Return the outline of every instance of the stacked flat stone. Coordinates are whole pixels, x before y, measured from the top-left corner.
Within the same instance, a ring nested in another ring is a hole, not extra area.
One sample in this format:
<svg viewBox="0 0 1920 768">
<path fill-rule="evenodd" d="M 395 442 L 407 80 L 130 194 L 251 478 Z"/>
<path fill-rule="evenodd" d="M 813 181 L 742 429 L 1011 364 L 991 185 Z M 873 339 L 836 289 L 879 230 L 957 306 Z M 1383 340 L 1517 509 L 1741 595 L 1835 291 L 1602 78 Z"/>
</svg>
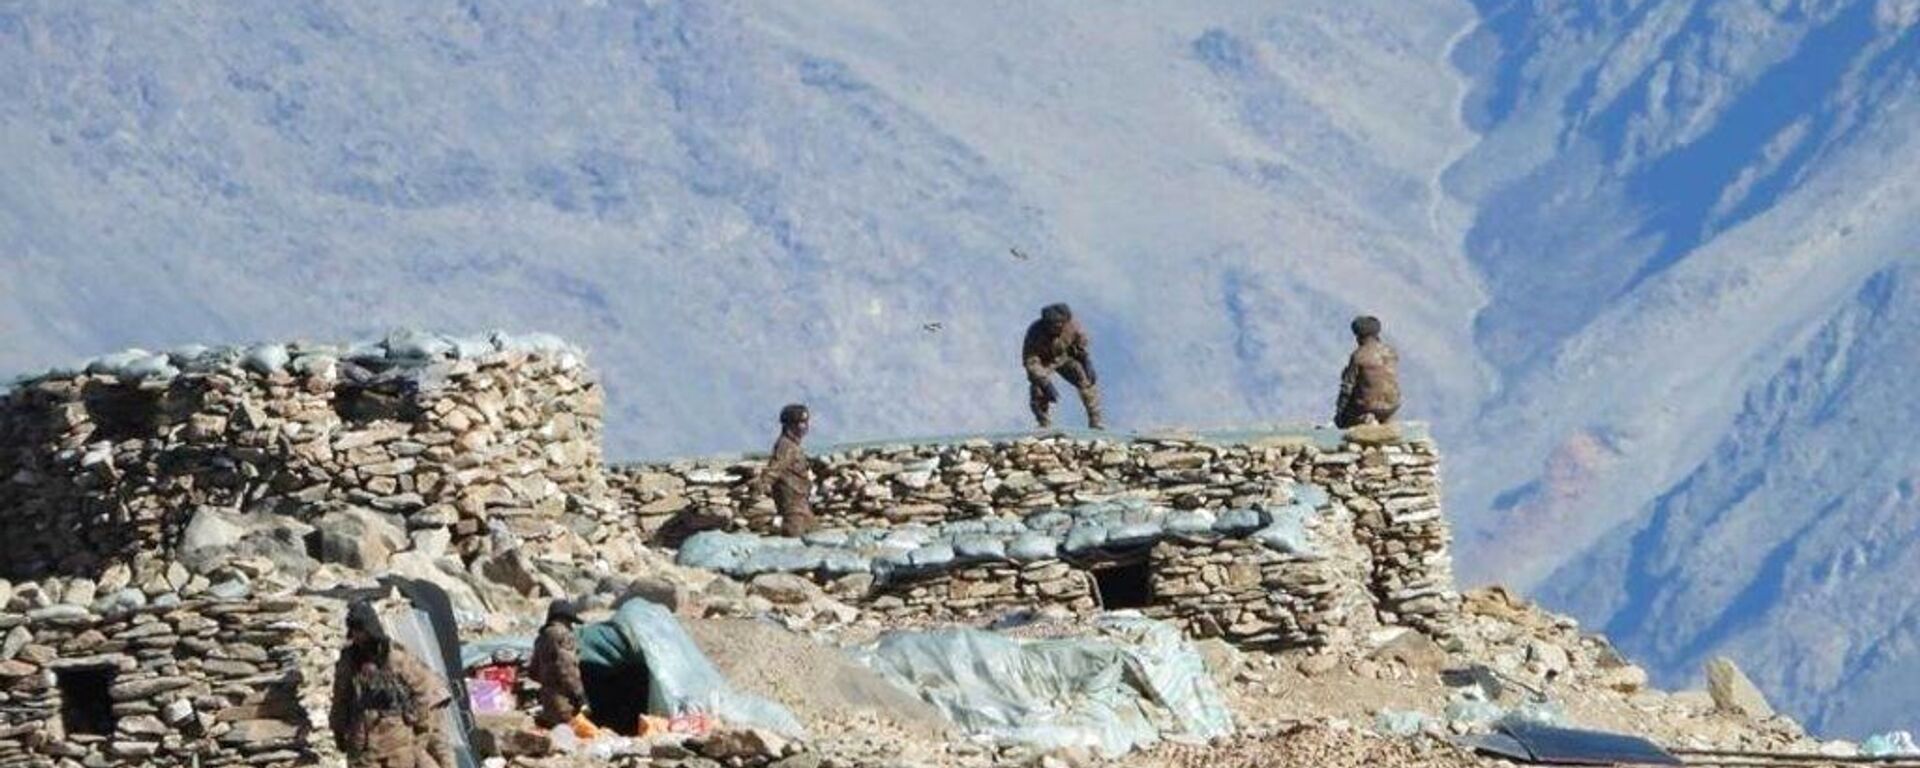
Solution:
<svg viewBox="0 0 1920 768">
<path fill-rule="evenodd" d="M 1276 494 L 1293 500 L 1284 505 L 1242 510 L 1178 510 L 1152 506 L 1134 498 L 1031 513 L 1022 518 L 951 521 L 939 525 L 819 531 L 801 540 L 714 531 L 691 537 L 680 550 L 679 562 L 748 579 L 769 572 L 801 574 L 889 621 L 974 618 L 1045 606 L 1059 606 L 1080 614 L 1101 608 L 1094 574 L 1104 567 L 1145 561 L 1146 595 L 1140 609 L 1149 616 L 1172 620 L 1195 637 L 1222 637 L 1241 645 L 1275 647 L 1323 646 L 1377 626 L 1378 612 L 1370 591 L 1371 553 L 1354 534 L 1352 518 L 1322 490 L 1302 485 Z M 861 576 L 870 587 L 852 595 L 843 586 Z"/>
<path fill-rule="evenodd" d="M 297 700 L 310 678 L 300 668 L 317 644 L 302 602 L 288 595 L 262 597 L 231 586 L 142 588 L 121 583 L 76 578 L 0 586 L 6 608 L 0 620 L 0 766 L 103 765 L 285 765 L 311 763 L 308 719 Z M 106 669 L 113 674 L 108 692 L 115 729 L 105 734 L 69 733 L 64 729 L 57 681 L 64 672 Z"/>
<path fill-rule="evenodd" d="M 551 527 L 570 509 L 605 495 L 600 446 L 602 396 L 576 349 L 544 336 L 465 339 L 401 332 L 379 343 L 355 346 L 269 344 L 246 348 L 192 348 L 163 353 L 125 352 L 18 382 L 0 401 L 0 575 L 89 574 L 141 552 L 167 552 L 197 507 L 300 514 L 324 503 L 352 504 L 402 516 L 411 530 L 444 531 L 468 560 L 486 552 L 489 523 L 505 524 L 527 535 Z"/>
<path fill-rule="evenodd" d="M 1059 606 L 1078 614 L 1090 613 L 1099 607 L 1091 575 L 1059 560 L 1042 560 L 1022 564 L 1010 562 L 983 564 L 930 573 L 875 589 L 859 606 L 899 623 L 923 619 L 940 620 L 962 620 L 1002 614 L 1015 609 Z"/>
<path fill-rule="evenodd" d="M 1253 434 L 1127 437 L 1083 432 L 828 448 L 812 461 L 818 484 L 815 509 L 824 526 L 876 531 L 934 529 L 960 521 L 1020 519 L 1044 510 L 1129 499 L 1154 507 L 1219 513 L 1287 505 L 1296 486 L 1325 489 L 1333 508 L 1315 524 L 1338 529 L 1317 535 L 1322 542 L 1358 542 L 1359 556 L 1343 557 L 1347 544 L 1329 544 L 1322 563 L 1259 563 L 1263 581 L 1281 586 L 1268 590 L 1286 596 L 1284 609 L 1264 608 L 1259 598 L 1199 579 L 1175 566 L 1159 570 L 1175 592 L 1206 593 L 1222 609 L 1194 630 L 1258 642 L 1300 643 L 1341 636 L 1351 627 L 1371 623 L 1410 626 L 1441 635 L 1458 605 L 1452 578 L 1449 526 L 1441 510 L 1437 452 L 1419 424 L 1339 430 L 1308 428 Z M 736 531 L 770 533 L 778 529 L 771 504 L 751 487 L 765 460 L 753 457 L 721 457 L 615 468 L 611 474 L 614 491 L 638 517 L 608 523 L 639 526 L 638 536 L 650 536 L 675 515 L 699 515 Z M 1347 585 L 1363 585 L 1372 595 L 1357 597 Z M 1193 546 L 1233 546 L 1205 540 Z"/>
<path fill-rule="evenodd" d="M 1373 568 L 1367 577 L 1385 623 L 1411 626 L 1433 635 L 1445 635 L 1458 608 L 1450 557 L 1450 529 L 1441 509 L 1437 456 L 1430 443 L 1352 445 L 1353 450 L 1316 456 L 1312 476 L 1331 490 L 1354 515 L 1356 536 L 1369 548 Z"/>
</svg>

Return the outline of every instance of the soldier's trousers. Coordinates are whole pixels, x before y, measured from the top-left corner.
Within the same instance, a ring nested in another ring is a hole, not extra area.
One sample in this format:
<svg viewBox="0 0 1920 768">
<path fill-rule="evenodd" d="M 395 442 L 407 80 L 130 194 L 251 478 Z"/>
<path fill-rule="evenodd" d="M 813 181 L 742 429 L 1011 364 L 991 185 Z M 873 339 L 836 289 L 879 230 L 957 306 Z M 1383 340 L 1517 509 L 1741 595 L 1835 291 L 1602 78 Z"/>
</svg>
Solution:
<svg viewBox="0 0 1920 768">
<path fill-rule="evenodd" d="M 451 742 L 445 726 L 446 707 L 436 707 L 423 714 L 424 721 L 419 727 L 419 746 L 417 764 L 422 768 L 459 768 L 453 753 Z"/>
<path fill-rule="evenodd" d="M 1099 389 L 1097 385 L 1089 380 L 1084 370 L 1077 361 L 1067 360 L 1054 370 L 1076 388 L 1088 416 L 1089 426 L 1096 429 L 1104 428 Z M 1030 371 L 1030 407 L 1040 427 L 1048 427 L 1052 425 L 1051 410 L 1053 399 L 1049 393 L 1044 375 L 1037 377 L 1033 375 L 1041 371 Z"/>
<path fill-rule="evenodd" d="M 781 531 L 783 536 L 798 538 L 814 530 L 816 523 L 811 507 L 807 492 L 800 489 L 775 485 L 772 491 L 776 509 L 781 518 Z"/>
<path fill-rule="evenodd" d="M 1368 423 L 1370 418 L 1372 423 L 1383 424 L 1389 423 L 1397 411 L 1397 407 L 1389 408 L 1375 408 L 1371 409 L 1354 406 L 1349 406 L 1335 415 L 1335 426 L 1344 429 Z"/>
<path fill-rule="evenodd" d="M 551 691 L 543 687 L 539 695 L 540 713 L 534 718 L 537 725 L 549 729 L 557 725 L 570 722 L 578 712 L 571 697 L 559 691 Z"/>
</svg>

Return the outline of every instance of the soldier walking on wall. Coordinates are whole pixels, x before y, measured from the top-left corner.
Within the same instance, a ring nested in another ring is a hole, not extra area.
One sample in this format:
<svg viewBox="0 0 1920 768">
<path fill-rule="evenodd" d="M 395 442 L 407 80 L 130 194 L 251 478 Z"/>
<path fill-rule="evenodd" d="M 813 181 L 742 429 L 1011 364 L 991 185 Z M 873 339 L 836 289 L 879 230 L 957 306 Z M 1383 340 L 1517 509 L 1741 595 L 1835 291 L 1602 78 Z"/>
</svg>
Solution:
<svg viewBox="0 0 1920 768">
<path fill-rule="evenodd" d="M 344 753 L 351 768 L 455 768 L 450 744 L 440 724 L 452 698 L 446 686 L 422 663 L 390 640 L 371 603 L 361 600 L 349 605 L 346 618 L 347 642 L 335 667 L 329 724 L 339 749 Z"/>
<path fill-rule="evenodd" d="M 1340 393 L 1336 406 L 1335 425 L 1343 429 L 1363 424 L 1390 422 L 1400 405 L 1400 393 L 1397 377 L 1397 353 L 1381 339 L 1382 325 L 1376 317 L 1360 316 L 1353 320 L 1351 326 L 1357 345 L 1342 375 Z"/>
<path fill-rule="evenodd" d="M 1104 429 L 1096 372 L 1091 362 L 1089 337 L 1064 302 L 1043 307 L 1040 318 L 1029 326 L 1023 344 L 1022 359 L 1030 384 L 1030 406 L 1040 428 L 1052 426 L 1051 409 L 1060 396 L 1051 379 L 1056 371 L 1077 389 L 1087 413 L 1089 426 L 1094 429 Z"/>
<path fill-rule="evenodd" d="M 568 600 L 556 599 L 550 604 L 546 620 L 536 640 L 529 667 L 530 676 L 541 686 L 540 694 L 541 712 L 536 722 L 544 728 L 550 728 L 570 721 L 584 710 L 586 698 L 579 661 L 579 647 L 573 628 L 581 622 L 576 606 Z"/>
<path fill-rule="evenodd" d="M 814 483 L 810 466 L 801 444 L 810 427 L 810 412 L 804 404 L 789 404 L 780 411 L 781 433 L 774 445 L 770 459 L 760 479 L 763 491 L 771 493 L 781 520 L 782 535 L 797 538 L 813 530 L 816 522 L 809 503 Z"/>
</svg>

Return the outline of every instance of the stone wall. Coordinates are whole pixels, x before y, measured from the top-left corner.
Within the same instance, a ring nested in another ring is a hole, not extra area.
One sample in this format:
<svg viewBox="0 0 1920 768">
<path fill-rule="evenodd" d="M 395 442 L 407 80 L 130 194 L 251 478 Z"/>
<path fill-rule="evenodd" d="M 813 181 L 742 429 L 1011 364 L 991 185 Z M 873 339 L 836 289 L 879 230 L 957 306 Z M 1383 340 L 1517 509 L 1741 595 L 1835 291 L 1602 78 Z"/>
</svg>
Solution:
<svg viewBox="0 0 1920 768">
<path fill-rule="evenodd" d="M 1122 558 L 1146 559 L 1151 587 L 1146 613 L 1175 620 L 1196 636 L 1221 636 L 1247 645 L 1320 646 L 1382 624 L 1408 626 L 1443 635 L 1454 609 L 1448 529 L 1439 509 L 1438 457 L 1418 425 L 1349 431 L 1307 430 L 1252 435 L 1118 437 L 1087 434 L 1032 435 L 961 442 L 830 447 L 813 461 L 820 487 L 816 509 L 824 529 L 800 542 L 763 535 L 778 527 L 769 503 L 752 489 L 762 460 L 734 457 L 620 468 L 613 483 L 646 535 L 675 544 L 680 537 L 657 535 L 695 521 L 720 528 L 685 541 L 680 562 L 745 578 L 771 571 L 803 574 L 827 585 L 867 573 L 875 586 L 855 602 L 894 618 L 982 616 L 1038 603 L 1090 608 L 1094 571 Z"/>
<path fill-rule="evenodd" d="M 341 606 L 335 593 L 371 587 L 382 572 L 423 579 L 447 588 L 463 621 L 506 605 L 531 616 L 535 599 L 603 590 L 655 558 L 640 541 L 682 542 L 694 530 L 758 543 L 756 553 L 706 567 L 745 579 L 773 571 L 805 574 L 862 608 L 901 621 L 968 619 L 1052 604 L 1080 614 L 1097 608 L 1112 568 L 1144 568 L 1144 612 L 1176 621 L 1190 633 L 1254 645 L 1331 645 L 1384 623 L 1445 634 L 1455 610 L 1446 522 L 1440 510 L 1437 453 L 1419 426 L 1220 435 L 1043 434 L 831 448 L 814 460 L 823 530 L 803 541 L 773 541 L 773 506 L 752 489 L 763 460 L 755 457 L 681 461 L 605 470 L 600 453 L 601 392 L 575 349 L 548 337 L 462 339 L 407 333 L 355 347 L 304 344 L 123 353 L 20 381 L 0 396 L 0 756 L 0 766 L 310 764 L 332 756 L 324 719 Z M 108 733 L 88 734 L 67 727 L 77 701 L 104 706 Z"/>
<path fill-rule="evenodd" d="M 0 766 L 103 765 L 219 765 L 312 763 L 313 663 L 331 657 L 314 627 L 334 627 L 338 622 L 318 620 L 311 604 L 290 596 L 264 597 L 213 590 L 193 591 L 182 572 L 176 572 L 182 583 L 147 587 L 79 579 L 0 585 L 0 634 Z"/>
<path fill-rule="evenodd" d="M 412 531 L 443 532 L 467 560 L 486 551 L 489 521 L 558 520 L 577 500 L 604 496 L 601 463 L 601 393 L 576 350 L 548 337 L 450 338 L 399 333 L 381 343 L 361 346 L 295 345 L 121 353 L 19 382 L 0 399 L 0 576 L 25 577 L 51 573 L 92 575 L 138 554 L 171 552 L 194 511 L 203 507 L 299 515 L 326 504 L 352 504 L 399 516 Z"/>
</svg>

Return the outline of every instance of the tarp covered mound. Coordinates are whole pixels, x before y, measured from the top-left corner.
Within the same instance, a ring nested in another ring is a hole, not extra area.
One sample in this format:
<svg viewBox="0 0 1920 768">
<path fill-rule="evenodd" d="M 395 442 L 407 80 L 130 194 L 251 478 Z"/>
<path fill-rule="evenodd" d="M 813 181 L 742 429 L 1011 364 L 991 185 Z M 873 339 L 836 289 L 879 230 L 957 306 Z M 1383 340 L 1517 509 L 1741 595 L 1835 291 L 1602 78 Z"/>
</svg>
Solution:
<svg viewBox="0 0 1920 768">
<path fill-rule="evenodd" d="M 792 738 L 805 738 L 805 729 L 790 711 L 776 702 L 735 691 L 668 610 L 645 600 L 632 599 L 621 605 L 611 619 L 578 629 L 581 664 L 595 720 L 628 707 L 607 701 L 631 693 L 633 709 L 639 709 L 639 694 L 644 690 L 644 713 L 666 716 L 695 712 L 709 713 L 728 726 L 755 726 Z M 607 690 L 618 685 L 622 690 Z"/>
<path fill-rule="evenodd" d="M 979 629 L 947 629 L 888 633 L 859 655 L 860 660 L 888 679 L 918 693 L 964 730 L 1002 742 L 1025 744 L 1041 748 L 1086 747 L 1112 758 L 1165 738 L 1209 739 L 1233 732 L 1232 718 L 1198 651 L 1174 626 L 1126 611 L 1100 616 L 1087 636 L 1067 639 L 1022 640 Z"/>
</svg>

